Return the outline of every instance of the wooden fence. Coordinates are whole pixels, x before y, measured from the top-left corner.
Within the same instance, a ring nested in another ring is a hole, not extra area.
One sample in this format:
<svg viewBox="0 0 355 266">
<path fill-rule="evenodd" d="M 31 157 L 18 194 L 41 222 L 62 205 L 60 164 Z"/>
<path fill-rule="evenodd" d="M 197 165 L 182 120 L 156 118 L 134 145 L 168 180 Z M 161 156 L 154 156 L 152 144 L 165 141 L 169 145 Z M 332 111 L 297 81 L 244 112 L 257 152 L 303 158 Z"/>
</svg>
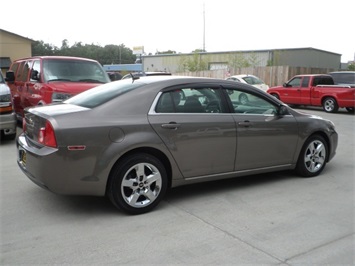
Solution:
<svg viewBox="0 0 355 266">
<path fill-rule="evenodd" d="M 174 75 L 191 76 L 207 77 L 224 79 L 231 75 L 246 74 L 254 75 L 258 77 L 271 87 L 281 85 L 285 82 L 291 79 L 293 76 L 301 74 L 326 74 L 332 71 L 336 71 L 336 69 L 324 68 L 295 67 L 285 66 L 272 66 L 268 67 L 254 67 L 244 68 L 230 69 L 229 71 L 225 69 L 204 71 L 188 72 L 174 73 Z"/>
</svg>

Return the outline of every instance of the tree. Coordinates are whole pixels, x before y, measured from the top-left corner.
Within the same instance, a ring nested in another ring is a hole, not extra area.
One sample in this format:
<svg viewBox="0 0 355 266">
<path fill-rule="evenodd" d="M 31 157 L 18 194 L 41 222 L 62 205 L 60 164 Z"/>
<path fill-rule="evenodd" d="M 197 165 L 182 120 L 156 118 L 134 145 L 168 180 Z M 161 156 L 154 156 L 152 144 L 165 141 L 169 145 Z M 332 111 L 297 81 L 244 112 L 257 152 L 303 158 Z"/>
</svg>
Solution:
<svg viewBox="0 0 355 266">
<path fill-rule="evenodd" d="M 206 52 L 206 50 L 202 49 L 194 49 L 196 50 L 192 51 L 192 53 L 197 53 Z"/>
<path fill-rule="evenodd" d="M 249 62 L 252 67 L 254 67 L 258 65 L 259 64 L 259 60 L 256 54 L 255 53 L 251 53 L 249 57 Z"/>
<path fill-rule="evenodd" d="M 178 66 L 179 72 L 189 71 L 192 72 L 207 70 L 208 70 L 208 65 L 207 61 L 202 59 L 199 53 L 193 53 L 191 57 L 191 55 L 185 56 L 181 56 L 179 62 L 179 68 Z"/>
<path fill-rule="evenodd" d="M 34 42 L 33 42 L 31 47 L 32 49 L 32 54 L 33 56 L 37 56 L 44 55 L 44 56 L 49 55 L 55 55 L 58 50 L 58 48 L 50 44 L 46 43 L 45 43 L 42 41 L 36 41 Z"/>
<path fill-rule="evenodd" d="M 348 70 L 351 71 L 355 71 L 355 62 L 351 63 L 348 65 Z"/>
<path fill-rule="evenodd" d="M 162 52 L 158 51 L 155 53 L 156 55 L 161 54 L 176 54 L 176 51 L 170 50 L 166 50 L 168 51 L 164 51 Z"/>
<path fill-rule="evenodd" d="M 111 44 L 104 47 L 96 44 L 84 44 L 81 42 L 77 42 L 73 45 L 69 46 L 67 39 L 63 39 L 61 48 L 59 48 L 50 44 L 47 44 L 42 41 L 36 41 L 32 43 L 32 55 L 35 56 L 53 55 L 66 56 L 72 56 L 88 58 L 96 60 L 103 65 L 104 64 L 130 64 L 135 62 L 135 57 L 132 50 L 124 46 L 124 44 L 116 45 Z"/>
<path fill-rule="evenodd" d="M 250 67 L 251 63 L 250 65 L 249 61 L 242 53 L 238 52 L 238 53 L 231 54 L 229 57 L 228 63 L 230 68 L 234 69 L 239 68 Z"/>
</svg>

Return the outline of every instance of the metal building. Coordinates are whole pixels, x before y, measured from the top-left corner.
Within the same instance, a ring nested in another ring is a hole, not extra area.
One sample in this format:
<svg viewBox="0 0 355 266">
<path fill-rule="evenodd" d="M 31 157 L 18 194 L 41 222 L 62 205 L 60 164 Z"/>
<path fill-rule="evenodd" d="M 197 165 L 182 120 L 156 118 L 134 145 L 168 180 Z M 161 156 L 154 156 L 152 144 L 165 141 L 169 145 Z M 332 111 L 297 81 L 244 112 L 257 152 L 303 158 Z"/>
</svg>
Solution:
<svg viewBox="0 0 355 266">
<path fill-rule="evenodd" d="M 244 51 L 210 52 L 203 52 L 188 54 L 170 54 L 148 55 L 142 56 L 142 67 L 143 71 L 168 71 L 173 73 L 189 71 L 202 70 L 232 69 L 246 67 L 282 66 L 321 68 L 325 68 L 340 69 L 341 65 L 341 54 L 336 53 L 313 48 L 295 48 L 293 49 L 252 50 Z"/>
</svg>

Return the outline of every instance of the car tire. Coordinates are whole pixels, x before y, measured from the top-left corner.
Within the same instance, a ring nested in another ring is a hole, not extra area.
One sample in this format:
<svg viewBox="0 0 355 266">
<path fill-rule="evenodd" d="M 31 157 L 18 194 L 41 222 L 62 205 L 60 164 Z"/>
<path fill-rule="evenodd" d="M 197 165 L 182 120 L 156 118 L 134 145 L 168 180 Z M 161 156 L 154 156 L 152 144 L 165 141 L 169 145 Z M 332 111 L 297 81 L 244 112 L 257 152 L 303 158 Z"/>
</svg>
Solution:
<svg viewBox="0 0 355 266">
<path fill-rule="evenodd" d="M 350 113 L 354 113 L 355 112 L 355 108 L 351 107 L 347 107 L 346 110 Z"/>
<path fill-rule="evenodd" d="M 323 170 L 325 166 L 328 159 L 328 144 L 322 136 L 318 135 L 313 135 L 305 142 L 299 155 L 298 161 L 296 167 L 296 172 L 303 177 L 311 177 L 319 175 Z"/>
<path fill-rule="evenodd" d="M 241 93 L 239 96 L 239 102 L 243 105 L 247 104 L 249 101 L 249 100 L 246 94 L 245 93 Z"/>
<path fill-rule="evenodd" d="M 108 190 L 108 195 L 112 203 L 118 208 L 130 214 L 140 214 L 148 212 L 157 206 L 164 196 L 167 189 L 167 174 L 164 166 L 159 159 L 151 155 L 144 153 L 136 153 L 125 158 L 117 163 L 113 168 L 109 177 Z"/>
<path fill-rule="evenodd" d="M 339 107 L 336 100 L 335 99 L 331 97 L 328 97 L 324 99 L 322 104 L 323 106 L 323 110 L 326 112 L 330 113 L 334 113 L 338 111 Z"/>
</svg>

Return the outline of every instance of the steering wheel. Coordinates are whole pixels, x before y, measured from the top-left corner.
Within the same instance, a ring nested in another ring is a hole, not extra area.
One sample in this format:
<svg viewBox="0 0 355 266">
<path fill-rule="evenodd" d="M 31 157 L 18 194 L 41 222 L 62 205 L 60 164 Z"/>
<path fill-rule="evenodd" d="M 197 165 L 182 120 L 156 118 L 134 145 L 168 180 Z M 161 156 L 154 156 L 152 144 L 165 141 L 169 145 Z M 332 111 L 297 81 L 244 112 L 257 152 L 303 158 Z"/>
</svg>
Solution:
<svg viewBox="0 0 355 266">
<path fill-rule="evenodd" d="M 212 100 L 214 101 L 209 102 L 206 107 L 206 112 L 209 113 L 220 113 L 221 111 L 220 105 L 218 101 L 216 100 Z"/>
</svg>

